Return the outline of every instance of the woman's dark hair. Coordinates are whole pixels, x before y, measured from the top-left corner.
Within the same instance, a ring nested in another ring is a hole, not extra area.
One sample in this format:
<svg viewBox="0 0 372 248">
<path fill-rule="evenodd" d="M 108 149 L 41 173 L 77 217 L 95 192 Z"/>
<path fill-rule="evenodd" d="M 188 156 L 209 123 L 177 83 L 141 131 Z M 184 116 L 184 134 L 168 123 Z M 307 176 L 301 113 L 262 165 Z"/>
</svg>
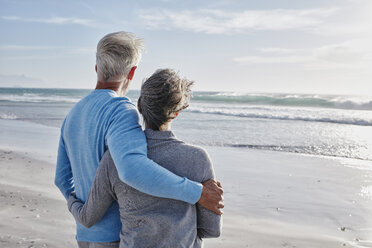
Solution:
<svg viewBox="0 0 372 248">
<path fill-rule="evenodd" d="M 178 112 L 188 107 L 189 100 L 192 92 L 191 87 L 194 82 L 190 81 L 185 78 L 181 79 L 176 71 L 169 69 L 159 69 L 149 78 L 144 81 L 141 87 L 141 94 L 138 100 L 138 109 L 148 127 L 154 130 L 159 130 L 160 126 L 174 118 L 173 113 Z"/>
</svg>

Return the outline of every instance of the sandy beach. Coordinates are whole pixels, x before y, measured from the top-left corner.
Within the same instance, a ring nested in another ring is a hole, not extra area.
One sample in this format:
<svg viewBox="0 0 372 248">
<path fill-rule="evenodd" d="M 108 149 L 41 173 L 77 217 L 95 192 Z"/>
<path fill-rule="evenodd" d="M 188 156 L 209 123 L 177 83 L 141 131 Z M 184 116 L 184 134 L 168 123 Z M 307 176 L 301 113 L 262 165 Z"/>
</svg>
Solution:
<svg viewBox="0 0 372 248">
<path fill-rule="evenodd" d="M 10 151 L 0 151 L 0 200 L 0 247 L 75 247 L 74 236 L 74 223 L 73 219 L 66 210 L 66 205 L 62 196 L 53 185 L 53 165 L 49 163 L 31 158 L 27 152 L 21 153 L 17 153 Z"/>
<path fill-rule="evenodd" d="M 217 147 L 206 147 L 213 161 L 218 178 L 222 181 L 225 191 L 224 227 L 222 236 L 217 239 L 206 240 L 205 247 L 345 247 L 372 247 L 372 211 L 371 206 L 372 164 L 367 161 L 295 154 L 291 153 Z M 65 201 L 53 183 L 55 166 L 53 162 L 55 155 L 54 147 L 59 129 L 45 129 L 33 123 L 34 135 L 46 135 L 42 143 L 44 147 L 30 149 L 26 141 L 22 145 L 17 138 L 8 140 L 7 144 L 2 143 L 0 147 L 0 247 L 76 247 L 74 238 L 75 224 L 67 209 Z M 2 141 L 8 136 L 4 130 L 13 127 L 2 121 L 3 131 L 0 135 Z M 19 128 L 17 137 L 27 132 L 28 128 Z M 38 159 L 43 148 L 45 152 L 43 159 Z M 32 124 L 18 123 L 19 127 Z"/>
</svg>

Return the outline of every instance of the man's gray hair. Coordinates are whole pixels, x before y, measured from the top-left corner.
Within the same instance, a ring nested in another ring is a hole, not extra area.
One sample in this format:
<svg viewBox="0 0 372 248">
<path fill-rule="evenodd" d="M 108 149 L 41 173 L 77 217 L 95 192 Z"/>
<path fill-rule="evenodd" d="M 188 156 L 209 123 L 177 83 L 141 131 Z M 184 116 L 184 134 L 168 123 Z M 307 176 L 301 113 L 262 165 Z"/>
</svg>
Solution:
<svg viewBox="0 0 372 248">
<path fill-rule="evenodd" d="M 184 78 L 183 79 L 174 71 L 170 69 L 158 69 L 151 77 L 144 81 L 141 87 L 141 94 L 138 100 L 138 109 L 142 116 L 148 128 L 155 130 L 159 130 L 160 126 L 174 118 L 174 113 L 183 110 L 189 106 L 189 100 L 192 92 L 191 88 L 194 82 Z"/>
<path fill-rule="evenodd" d="M 144 49 L 144 43 L 143 39 L 137 37 L 131 33 L 122 31 L 108 34 L 102 38 L 99 42 L 97 46 L 96 61 L 97 67 L 97 71 L 99 78 L 105 82 L 112 77 L 119 76 L 127 76 L 129 72 L 132 67 L 138 64 L 141 58 L 141 53 Z"/>
</svg>

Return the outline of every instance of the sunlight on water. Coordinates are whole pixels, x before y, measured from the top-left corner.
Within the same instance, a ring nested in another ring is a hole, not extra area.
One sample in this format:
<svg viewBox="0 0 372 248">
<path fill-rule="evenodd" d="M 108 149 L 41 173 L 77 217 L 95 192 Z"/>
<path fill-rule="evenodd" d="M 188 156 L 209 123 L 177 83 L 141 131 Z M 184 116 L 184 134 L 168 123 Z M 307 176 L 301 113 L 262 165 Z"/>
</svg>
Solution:
<svg viewBox="0 0 372 248">
<path fill-rule="evenodd" d="M 372 185 L 368 185 L 370 186 L 363 186 L 361 190 L 360 195 L 365 198 L 372 200 Z"/>
</svg>

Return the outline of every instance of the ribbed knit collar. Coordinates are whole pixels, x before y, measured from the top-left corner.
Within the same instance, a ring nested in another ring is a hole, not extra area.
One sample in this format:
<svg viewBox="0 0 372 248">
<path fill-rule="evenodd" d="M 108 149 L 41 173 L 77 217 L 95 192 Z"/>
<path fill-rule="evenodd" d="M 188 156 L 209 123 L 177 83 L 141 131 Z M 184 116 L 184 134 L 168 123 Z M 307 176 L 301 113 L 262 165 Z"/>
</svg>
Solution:
<svg viewBox="0 0 372 248">
<path fill-rule="evenodd" d="M 108 89 L 96 89 L 91 92 L 95 94 L 104 93 L 110 93 L 112 95 L 117 97 L 118 96 L 116 92 L 114 90 Z"/>
<path fill-rule="evenodd" d="M 148 139 L 169 139 L 176 138 L 176 137 L 172 131 L 157 131 L 150 129 L 145 129 L 144 131 Z"/>
<path fill-rule="evenodd" d="M 108 94 L 112 97 L 119 97 L 117 93 L 113 90 L 109 89 L 96 89 L 92 91 L 91 94 L 103 94 L 107 93 Z M 120 98 L 122 99 L 124 98 L 129 100 L 130 102 L 131 100 L 128 96 L 124 96 Z"/>
</svg>

